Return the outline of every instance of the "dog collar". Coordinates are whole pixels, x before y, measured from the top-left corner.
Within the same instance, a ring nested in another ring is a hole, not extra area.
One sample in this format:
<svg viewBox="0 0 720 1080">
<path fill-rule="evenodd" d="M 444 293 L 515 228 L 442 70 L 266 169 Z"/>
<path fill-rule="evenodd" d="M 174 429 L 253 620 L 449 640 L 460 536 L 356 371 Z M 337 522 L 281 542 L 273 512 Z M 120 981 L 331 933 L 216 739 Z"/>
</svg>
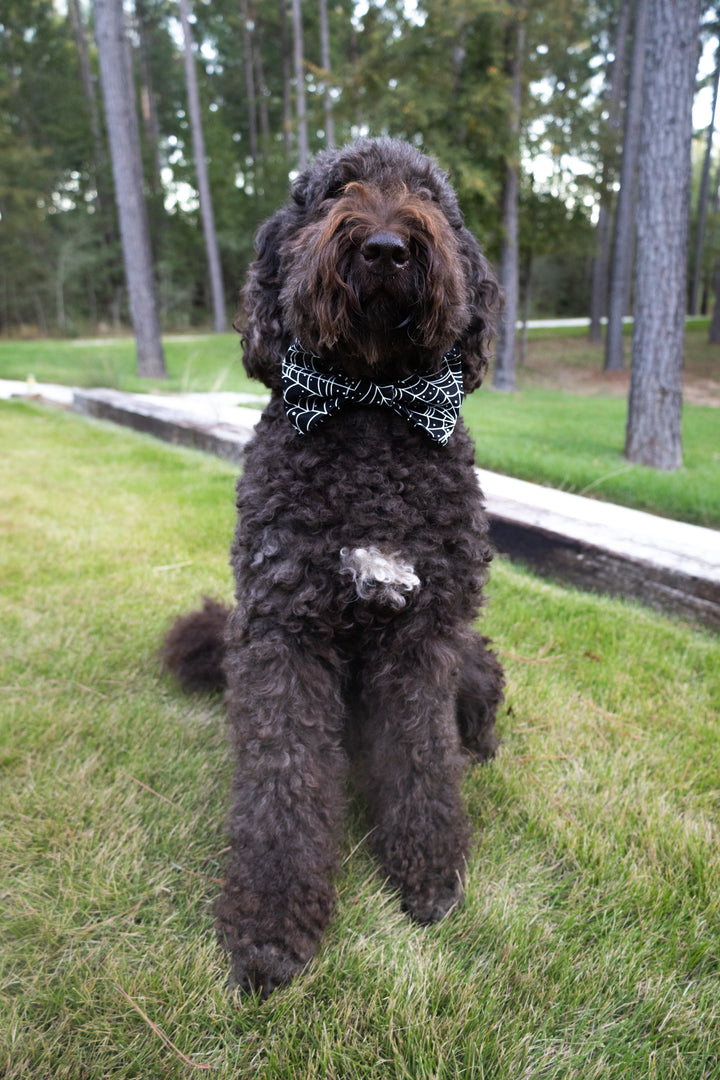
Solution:
<svg viewBox="0 0 720 1080">
<path fill-rule="evenodd" d="M 458 420 L 463 397 L 463 382 L 460 351 L 454 346 L 443 358 L 440 371 L 429 376 L 413 375 L 392 384 L 379 384 L 368 378 L 352 379 L 337 373 L 328 374 L 317 369 L 319 358 L 307 350 L 296 340 L 287 351 L 282 364 L 283 399 L 287 416 L 300 434 L 307 434 L 349 403 L 388 408 L 397 413 L 440 445 L 444 445 L 449 441 Z"/>
</svg>

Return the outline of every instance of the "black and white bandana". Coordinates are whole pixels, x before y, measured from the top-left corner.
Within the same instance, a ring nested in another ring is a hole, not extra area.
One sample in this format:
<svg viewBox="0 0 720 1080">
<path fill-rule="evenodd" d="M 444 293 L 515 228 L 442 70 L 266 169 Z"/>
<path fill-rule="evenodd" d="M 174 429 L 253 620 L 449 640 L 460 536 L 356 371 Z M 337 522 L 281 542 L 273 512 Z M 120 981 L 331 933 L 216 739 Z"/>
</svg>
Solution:
<svg viewBox="0 0 720 1080">
<path fill-rule="evenodd" d="M 454 346 L 443 358 L 441 370 L 428 376 L 412 375 L 393 384 L 379 384 L 367 378 L 352 379 L 337 373 L 329 374 L 319 371 L 315 365 L 319 358 L 302 347 L 296 340 L 288 350 L 282 365 L 283 396 L 287 417 L 301 434 L 307 434 L 347 403 L 390 408 L 442 446 L 449 441 L 458 419 L 463 398 L 463 382 L 460 351 Z"/>
</svg>

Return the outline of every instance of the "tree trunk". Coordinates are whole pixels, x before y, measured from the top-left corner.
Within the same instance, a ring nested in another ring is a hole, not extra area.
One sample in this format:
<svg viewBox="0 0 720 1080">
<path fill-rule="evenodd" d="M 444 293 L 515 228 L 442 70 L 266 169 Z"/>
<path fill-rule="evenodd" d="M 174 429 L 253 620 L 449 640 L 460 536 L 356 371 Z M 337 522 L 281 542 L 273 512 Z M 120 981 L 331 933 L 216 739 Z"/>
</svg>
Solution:
<svg viewBox="0 0 720 1080">
<path fill-rule="evenodd" d="M 630 81 L 626 111 L 620 179 L 620 188 L 617 200 L 608 302 L 608 320 L 606 337 L 604 367 L 605 371 L 615 371 L 624 369 L 623 318 L 629 307 L 634 241 L 633 221 L 635 212 L 638 150 L 643 109 L 643 86 L 644 80 L 646 31 L 649 0 L 637 0 L 634 26 Z"/>
<path fill-rule="evenodd" d="M 100 159 L 103 149 L 103 145 L 95 86 L 93 80 L 86 34 L 79 0 L 70 0 L 68 7 L 68 12 L 70 23 L 78 54 L 79 67 L 84 96 L 87 104 L 96 158 Z"/>
<path fill-rule="evenodd" d="M 602 319 L 607 313 L 609 264 L 612 231 L 611 192 L 611 182 L 616 170 L 615 163 L 616 145 L 613 145 L 604 159 L 598 221 L 596 231 L 596 250 L 593 262 L 589 340 L 594 343 L 602 342 Z M 627 77 L 626 55 L 632 9 L 632 0 L 623 0 L 615 33 L 614 57 L 609 85 L 607 126 L 611 133 L 615 144 L 621 125 L 622 108 Z"/>
<path fill-rule="evenodd" d="M 83 93 L 87 105 L 93 141 L 93 151 L 92 178 L 95 184 L 98 214 L 101 221 L 104 244 L 108 247 L 117 242 L 117 235 L 112 196 L 109 189 L 110 179 L 106 145 L 102 134 L 96 88 L 92 72 L 86 30 L 79 0 L 70 0 L 68 11 L 71 27 L 77 50 Z"/>
<path fill-rule="evenodd" d="M 291 83 L 291 57 L 290 53 L 287 16 L 287 0 L 279 0 L 279 18 L 282 64 L 283 94 L 283 140 L 286 159 L 290 158 L 292 146 L 292 106 Z"/>
<path fill-rule="evenodd" d="M 255 78 L 251 24 L 247 0 L 240 0 L 241 16 L 243 27 L 243 47 L 248 117 L 249 145 L 249 154 L 255 164 L 258 154 L 257 113 L 255 87 Z"/>
<path fill-rule="evenodd" d="M 514 41 L 509 66 L 511 78 L 511 108 L 510 127 L 513 145 L 512 157 L 507 167 L 503 196 L 503 210 L 504 236 L 499 270 L 501 283 L 505 296 L 503 315 L 499 325 L 493 381 L 495 388 L 504 391 L 513 391 L 517 389 L 515 354 L 519 299 L 518 210 L 518 170 L 521 97 L 522 85 L 522 60 L 524 49 L 525 28 L 521 18 L 517 18 L 512 27 Z"/>
<path fill-rule="evenodd" d="M 292 0 L 293 37 L 294 49 L 294 62 L 296 86 L 296 103 L 298 150 L 298 165 L 300 170 L 306 169 L 309 158 L 305 82 L 303 34 L 301 0 Z"/>
<path fill-rule="evenodd" d="M 266 143 L 270 136 L 270 122 L 269 118 L 267 85 L 262 54 L 257 31 L 257 22 L 256 7 L 252 3 L 250 10 L 253 27 L 251 37 L 255 74 L 256 74 L 255 93 L 258 106 L 260 135 Z"/>
<path fill-rule="evenodd" d="M 518 366 L 524 367 L 526 360 L 528 336 L 528 327 L 531 304 L 532 288 L 532 280 L 533 258 L 531 250 L 526 256 L 523 269 L 523 299 L 521 323 L 521 332 L 518 363 Z"/>
<path fill-rule="evenodd" d="M 700 0 L 653 0 L 648 12 L 645 86 L 640 154 L 637 224 L 637 269 L 631 379 L 625 453 L 632 462 L 672 471 L 682 466 L 681 418 L 682 404 L 682 369 L 684 336 L 691 165 L 692 111 L 698 53 Z"/>
<path fill-rule="evenodd" d="M 711 115 L 706 138 L 706 146 L 698 202 L 698 218 L 689 313 L 693 315 L 697 313 L 702 273 L 702 260 L 708 204 L 709 180 L 715 124 L 715 117 L 720 79 L 720 43 L 716 52 L 716 64 L 714 77 Z"/>
<path fill-rule="evenodd" d="M 325 83 L 324 98 L 325 124 L 325 144 L 327 149 L 335 149 L 335 141 L 332 97 L 330 90 L 331 62 L 327 0 L 320 0 L 321 63 L 324 70 L 324 79 Z"/>
<path fill-rule="evenodd" d="M 714 284 L 714 288 L 715 300 L 712 317 L 709 329 L 708 340 L 709 344 L 720 344 L 720 256 L 715 263 Z"/>
<path fill-rule="evenodd" d="M 153 167 L 150 171 L 150 182 L 153 195 L 159 194 L 162 190 L 162 161 L 160 152 L 161 136 L 151 64 L 148 36 L 149 32 L 149 17 L 145 0 L 135 0 L 136 27 L 138 36 L 140 61 L 139 66 L 141 89 L 141 113 L 146 144 L 152 157 Z"/>
<path fill-rule="evenodd" d="M 210 278 L 214 318 L 215 333 L 223 333 L 228 329 L 221 267 L 208 174 L 192 34 L 190 25 L 188 0 L 178 0 L 184 39 L 184 58 L 189 110 L 202 222 Z"/>
<path fill-rule="evenodd" d="M 147 211 L 144 197 L 141 154 L 133 85 L 128 79 L 125 57 L 125 35 L 122 0 L 94 0 L 96 32 L 101 78 L 122 242 L 125 271 L 138 359 L 138 374 L 143 377 L 165 378 L 166 370 L 155 300 L 152 258 L 149 236 Z"/>
</svg>

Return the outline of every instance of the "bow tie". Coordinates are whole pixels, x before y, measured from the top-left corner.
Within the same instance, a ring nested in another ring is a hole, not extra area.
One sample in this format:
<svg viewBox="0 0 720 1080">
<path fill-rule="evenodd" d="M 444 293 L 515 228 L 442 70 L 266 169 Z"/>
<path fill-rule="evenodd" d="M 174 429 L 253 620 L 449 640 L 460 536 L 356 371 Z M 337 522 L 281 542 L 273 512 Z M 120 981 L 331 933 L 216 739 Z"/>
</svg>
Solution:
<svg viewBox="0 0 720 1080">
<path fill-rule="evenodd" d="M 347 403 L 390 408 L 442 446 L 449 441 L 459 416 L 463 395 L 463 382 L 460 351 L 454 346 L 443 358 L 440 371 L 430 375 L 413 375 L 392 384 L 379 384 L 368 378 L 352 379 L 337 373 L 326 373 L 317 369 L 318 357 L 304 349 L 297 340 L 288 349 L 282 364 L 283 396 L 287 417 L 301 434 L 307 434 Z"/>
</svg>

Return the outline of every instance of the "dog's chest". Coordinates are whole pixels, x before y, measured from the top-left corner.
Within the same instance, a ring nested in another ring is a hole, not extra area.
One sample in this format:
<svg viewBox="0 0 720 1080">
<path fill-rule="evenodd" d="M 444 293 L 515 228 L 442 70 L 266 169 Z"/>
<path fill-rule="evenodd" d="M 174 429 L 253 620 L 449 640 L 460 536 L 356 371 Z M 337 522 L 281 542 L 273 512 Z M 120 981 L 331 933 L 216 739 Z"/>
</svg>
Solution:
<svg viewBox="0 0 720 1080">
<path fill-rule="evenodd" d="M 256 578 L 296 583 L 298 590 L 315 581 L 316 591 L 399 611 L 431 581 L 467 576 L 479 560 L 484 519 L 472 466 L 472 450 L 464 431 L 447 447 L 434 446 L 423 434 L 410 431 L 401 418 L 357 412 L 306 437 L 288 433 L 287 424 L 273 423 L 250 451 L 244 476 L 238 488 L 240 519 L 235 547 L 244 553 L 245 572 Z"/>
</svg>

